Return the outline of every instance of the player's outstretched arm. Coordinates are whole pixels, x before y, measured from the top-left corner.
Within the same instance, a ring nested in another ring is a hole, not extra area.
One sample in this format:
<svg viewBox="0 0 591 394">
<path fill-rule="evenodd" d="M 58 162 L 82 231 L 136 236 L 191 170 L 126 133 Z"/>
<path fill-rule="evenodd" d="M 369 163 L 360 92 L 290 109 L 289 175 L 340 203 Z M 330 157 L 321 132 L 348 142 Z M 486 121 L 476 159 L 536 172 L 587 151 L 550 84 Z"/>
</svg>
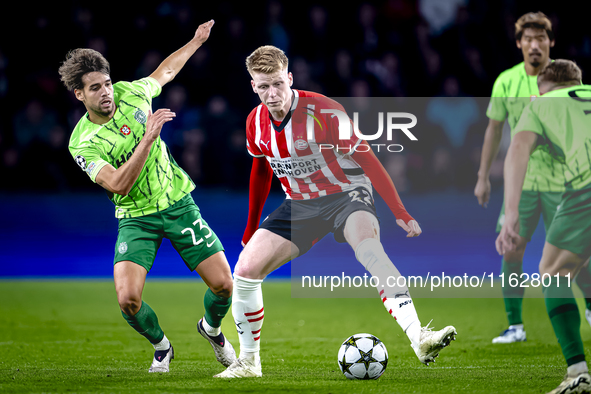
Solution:
<svg viewBox="0 0 591 394">
<path fill-rule="evenodd" d="M 504 171 L 505 207 L 505 217 L 502 229 L 496 241 L 496 246 L 498 253 L 502 255 L 515 248 L 515 240 L 518 235 L 518 227 L 519 215 L 518 208 L 524 181 L 530 156 L 536 146 L 538 135 L 529 131 L 521 131 L 516 134 L 511 143 L 505 160 Z"/>
<path fill-rule="evenodd" d="M 146 126 L 146 131 L 142 139 L 136 148 L 130 159 L 117 169 L 109 164 L 105 165 L 96 176 L 96 182 L 101 186 L 111 192 L 124 196 L 128 194 L 139 176 L 148 157 L 153 142 L 159 137 L 163 124 L 170 121 L 177 115 L 168 109 L 159 109 L 153 114 L 149 111 Z"/>
<path fill-rule="evenodd" d="M 392 212 L 397 219 L 396 223 L 407 232 L 407 237 L 415 237 L 420 235 L 422 231 L 415 219 L 407 212 L 399 196 L 391 178 L 368 145 L 367 152 L 359 150 L 353 153 L 352 157 L 361 167 L 369 178 L 375 189 L 385 201 Z M 367 145 L 365 141 L 361 143 Z"/>
<path fill-rule="evenodd" d="M 486 207 L 491 193 L 491 186 L 489 176 L 492 163 L 498 153 L 502 136 L 503 121 L 498 121 L 490 118 L 486 130 L 481 155 L 480 167 L 478 173 L 478 178 L 474 193 L 478 200 L 478 202 L 481 206 Z"/>
<path fill-rule="evenodd" d="M 197 30 L 192 40 L 184 46 L 166 58 L 150 76 L 158 81 L 161 87 L 174 79 L 175 77 L 184 66 L 187 61 L 196 51 L 209 37 L 214 20 L 211 20 L 200 25 Z"/>
<path fill-rule="evenodd" d="M 263 156 L 262 158 L 254 157 L 250 176 L 249 191 L 249 208 L 247 225 L 242 240 L 242 245 L 245 246 L 258 228 L 264 205 L 269 193 L 272 181 L 273 172 L 267 161 Z"/>
</svg>

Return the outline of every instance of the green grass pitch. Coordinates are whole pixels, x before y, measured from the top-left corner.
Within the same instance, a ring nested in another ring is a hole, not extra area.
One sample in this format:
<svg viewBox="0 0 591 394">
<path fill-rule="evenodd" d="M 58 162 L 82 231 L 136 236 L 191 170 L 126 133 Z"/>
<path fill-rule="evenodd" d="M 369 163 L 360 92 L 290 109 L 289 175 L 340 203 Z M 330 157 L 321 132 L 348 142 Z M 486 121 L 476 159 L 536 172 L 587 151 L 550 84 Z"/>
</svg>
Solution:
<svg viewBox="0 0 591 394">
<path fill-rule="evenodd" d="M 153 352 L 151 345 L 127 325 L 119 312 L 113 282 L 106 281 L 0 281 L 0 392 L 38 392 L 221 393 L 225 392 L 376 393 L 543 393 L 555 388 L 565 375 L 565 364 L 545 310 L 543 298 L 526 298 L 523 302 L 528 342 L 510 345 L 492 345 L 490 340 L 506 327 L 502 300 L 498 298 L 469 299 L 449 298 L 414 298 L 415 305 L 424 326 L 431 318 L 436 329 L 452 323 L 458 330 L 458 339 L 442 352 L 436 363 L 427 367 L 419 363 L 402 331 L 384 309 L 379 299 L 292 299 L 289 282 L 268 281 L 263 284 L 265 300 L 265 320 L 261 338 L 263 377 L 258 379 L 220 380 L 211 377 L 224 369 L 216 362 L 209 344 L 200 337 L 194 326 L 203 313 L 202 298 L 206 287 L 202 282 L 148 280 L 143 297 L 154 309 L 167 336 L 174 345 L 176 357 L 168 374 L 147 374 Z M 340 343 L 350 335 L 367 332 L 377 336 L 386 344 L 390 356 L 387 371 L 376 381 L 348 381 L 339 371 L 336 356 Z M 222 324 L 226 336 L 238 349 L 238 341 L 231 315 Z M 581 331 L 587 350 L 591 337 L 591 329 L 583 317 Z M 584 312 L 583 300 L 579 300 L 580 310 Z"/>
</svg>

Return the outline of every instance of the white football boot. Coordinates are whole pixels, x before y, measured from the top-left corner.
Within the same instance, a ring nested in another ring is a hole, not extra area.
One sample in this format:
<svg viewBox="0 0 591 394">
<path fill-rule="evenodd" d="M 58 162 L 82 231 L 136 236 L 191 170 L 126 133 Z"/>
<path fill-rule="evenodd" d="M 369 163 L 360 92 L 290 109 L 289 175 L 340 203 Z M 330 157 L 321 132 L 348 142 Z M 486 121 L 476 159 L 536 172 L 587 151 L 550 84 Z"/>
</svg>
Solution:
<svg viewBox="0 0 591 394">
<path fill-rule="evenodd" d="M 509 343 L 522 342 L 526 341 L 526 333 L 523 329 L 523 325 L 521 324 L 519 325 L 512 325 L 507 329 L 501 333 L 498 337 L 493 338 L 492 343 L 495 344 L 505 344 Z"/>
<path fill-rule="evenodd" d="M 217 361 L 226 367 L 229 367 L 236 359 L 236 354 L 234 349 L 231 343 L 226 339 L 222 333 L 215 337 L 209 336 L 203 327 L 202 322 L 203 318 L 198 321 L 197 328 L 198 332 L 210 343 L 214 351 Z"/>
<path fill-rule="evenodd" d="M 165 351 L 157 351 L 155 352 L 153 361 L 149 370 L 150 373 L 159 372 L 169 372 L 169 366 L 172 359 L 174 359 L 174 352 L 172 344 L 169 349 Z"/>
<path fill-rule="evenodd" d="M 575 377 L 569 377 L 568 374 L 558 387 L 547 394 L 591 394 L 591 376 L 587 373 L 582 373 Z"/>
<path fill-rule="evenodd" d="M 456 329 L 452 326 L 448 326 L 438 331 L 433 331 L 429 326 L 430 322 L 425 327 L 421 328 L 420 339 L 418 344 L 410 344 L 420 361 L 426 365 L 430 362 L 435 362 L 435 358 L 438 357 L 440 351 L 445 347 L 449 345 L 452 340 L 454 340 L 457 333 Z"/>
<path fill-rule="evenodd" d="M 213 376 L 216 378 L 234 378 L 257 377 L 262 377 L 261 364 L 256 365 L 254 359 L 245 359 L 237 358 L 225 371 Z"/>
</svg>

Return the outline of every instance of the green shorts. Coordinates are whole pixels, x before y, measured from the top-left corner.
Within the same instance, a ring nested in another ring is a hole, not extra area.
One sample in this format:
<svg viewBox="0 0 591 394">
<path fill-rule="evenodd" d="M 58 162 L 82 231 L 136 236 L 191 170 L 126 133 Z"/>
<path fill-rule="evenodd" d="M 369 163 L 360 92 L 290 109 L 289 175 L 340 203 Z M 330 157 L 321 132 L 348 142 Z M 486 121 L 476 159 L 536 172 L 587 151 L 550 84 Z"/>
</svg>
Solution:
<svg viewBox="0 0 591 394">
<path fill-rule="evenodd" d="M 591 254 L 591 187 L 584 188 L 586 189 L 566 191 L 551 226 L 547 233 L 546 241 L 551 244 L 561 249 L 568 250 L 578 255 L 582 258 L 588 258 Z"/>
<path fill-rule="evenodd" d="M 545 192 L 529 191 L 523 190 L 521 196 L 519 206 L 519 235 L 529 241 L 532 237 L 538 225 L 540 214 L 542 215 L 546 232 L 547 233 L 562 198 L 563 192 Z M 496 231 L 500 232 L 505 218 L 504 207 L 504 200 L 497 224 Z"/>
<path fill-rule="evenodd" d="M 135 218 L 123 218 L 119 220 L 118 238 L 116 242 L 114 264 L 120 261 L 131 261 L 142 266 L 149 272 L 154 262 L 155 257 L 163 238 L 168 238 L 187 266 L 192 272 L 204 260 L 216 253 L 224 250 L 220 240 L 201 217 L 200 212 L 191 195 L 187 195 L 170 207 L 163 211 Z"/>
</svg>

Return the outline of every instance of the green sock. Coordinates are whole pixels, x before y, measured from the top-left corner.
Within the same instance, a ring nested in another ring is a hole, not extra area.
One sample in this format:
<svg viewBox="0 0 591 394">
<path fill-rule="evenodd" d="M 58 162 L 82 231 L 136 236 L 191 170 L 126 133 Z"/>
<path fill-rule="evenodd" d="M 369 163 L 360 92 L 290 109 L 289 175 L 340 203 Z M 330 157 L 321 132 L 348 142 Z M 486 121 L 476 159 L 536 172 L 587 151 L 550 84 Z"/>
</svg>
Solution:
<svg viewBox="0 0 591 394">
<path fill-rule="evenodd" d="M 580 334 L 580 327 L 581 321 L 579 311 L 571 289 L 568 285 L 567 278 L 563 277 L 552 277 L 551 285 L 543 289 L 546 307 L 549 316 L 555 333 L 568 366 L 572 365 L 585 360 L 583 345 Z"/>
<path fill-rule="evenodd" d="M 156 344 L 163 340 L 164 334 L 158 323 L 158 319 L 155 313 L 149 305 L 143 301 L 139 311 L 133 316 L 129 316 L 122 312 L 124 318 L 130 326 L 136 330 L 140 334 L 147 338 L 152 344 Z"/>
<path fill-rule="evenodd" d="M 575 279 L 577 284 L 580 288 L 585 298 L 586 305 L 586 309 L 591 309 L 591 273 L 589 272 L 590 266 L 586 267 L 583 267 L 578 274 Z"/>
<path fill-rule="evenodd" d="M 513 287 L 508 285 L 510 277 L 516 277 L 521 283 L 520 276 L 522 273 L 522 263 L 509 263 L 502 259 L 502 272 L 505 278 L 505 285 L 502 289 L 507 317 L 510 325 L 522 324 L 522 305 L 525 288 L 518 286 Z"/>
<path fill-rule="evenodd" d="M 205 317 L 208 324 L 212 327 L 216 328 L 221 326 L 222 319 L 224 318 L 228 311 L 231 305 L 231 297 L 227 298 L 215 295 L 208 287 L 204 297 Z"/>
</svg>

